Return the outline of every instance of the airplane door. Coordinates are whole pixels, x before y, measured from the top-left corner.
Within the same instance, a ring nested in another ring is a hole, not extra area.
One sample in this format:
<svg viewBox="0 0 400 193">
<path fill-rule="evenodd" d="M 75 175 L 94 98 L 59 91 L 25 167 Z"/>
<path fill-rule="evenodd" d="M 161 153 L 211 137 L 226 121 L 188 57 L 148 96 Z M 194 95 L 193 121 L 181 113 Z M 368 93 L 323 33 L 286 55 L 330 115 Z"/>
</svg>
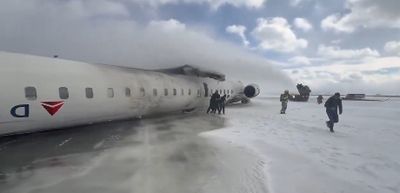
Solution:
<svg viewBox="0 0 400 193">
<path fill-rule="evenodd" d="M 203 83 L 205 93 L 204 91 L 205 94 L 203 95 L 206 97 L 208 97 L 208 85 L 205 83 Z"/>
</svg>

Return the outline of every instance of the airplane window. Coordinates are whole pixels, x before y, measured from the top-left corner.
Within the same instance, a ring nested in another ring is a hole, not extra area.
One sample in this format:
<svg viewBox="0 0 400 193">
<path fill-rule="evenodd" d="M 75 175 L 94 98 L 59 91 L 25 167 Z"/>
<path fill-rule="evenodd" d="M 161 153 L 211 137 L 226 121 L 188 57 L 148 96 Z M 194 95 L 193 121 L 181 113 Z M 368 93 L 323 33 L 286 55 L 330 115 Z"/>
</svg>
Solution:
<svg viewBox="0 0 400 193">
<path fill-rule="evenodd" d="M 197 96 L 200 97 L 201 95 L 199 88 L 197 91 Z"/>
<path fill-rule="evenodd" d="M 188 95 L 191 95 L 191 89 L 188 89 Z"/>
<path fill-rule="evenodd" d="M 222 94 L 222 89 L 220 89 L 219 92 L 219 94 Z"/>
<path fill-rule="evenodd" d="M 177 95 L 177 91 L 174 87 L 173 91 L 173 95 L 176 96 Z"/>
<path fill-rule="evenodd" d="M 107 94 L 109 98 L 113 98 L 114 97 L 114 93 L 113 88 L 108 88 L 107 90 Z"/>
<path fill-rule="evenodd" d="M 34 87 L 25 87 L 25 95 L 26 99 L 31 100 L 35 100 L 37 99 L 37 95 L 36 88 Z"/>
<path fill-rule="evenodd" d="M 226 90 L 224 88 L 223 93 L 224 94 L 226 94 Z"/>
<path fill-rule="evenodd" d="M 68 99 L 69 97 L 69 95 L 68 88 L 64 87 L 60 87 L 59 90 L 59 95 L 60 99 Z"/>
<path fill-rule="evenodd" d="M 125 88 L 125 95 L 126 97 L 130 97 L 131 95 L 131 89 L 129 88 Z"/>
<path fill-rule="evenodd" d="M 184 89 L 181 89 L 181 94 L 183 97 L 184 93 Z"/>
<path fill-rule="evenodd" d="M 93 89 L 88 87 L 89 88 L 85 88 L 86 96 L 88 98 L 93 98 Z"/>
<path fill-rule="evenodd" d="M 157 96 L 157 89 L 154 88 L 153 91 L 153 95 L 156 96 Z"/>
<path fill-rule="evenodd" d="M 165 88 L 164 91 L 164 95 L 167 96 L 168 96 L 168 89 Z"/>
<path fill-rule="evenodd" d="M 142 88 L 140 88 L 140 92 L 142 97 L 146 96 L 145 95 L 145 90 L 142 86 Z"/>
</svg>

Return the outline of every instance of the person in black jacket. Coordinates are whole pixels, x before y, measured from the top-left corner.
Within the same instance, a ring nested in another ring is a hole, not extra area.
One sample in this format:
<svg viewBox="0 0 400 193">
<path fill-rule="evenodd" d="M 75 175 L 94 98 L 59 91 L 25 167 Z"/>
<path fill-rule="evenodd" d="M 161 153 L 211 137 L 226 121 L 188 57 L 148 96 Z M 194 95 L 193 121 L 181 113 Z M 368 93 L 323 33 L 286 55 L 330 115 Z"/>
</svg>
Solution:
<svg viewBox="0 0 400 193">
<path fill-rule="evenodd" d="M 221 114 L 221 110 L 222 111 L 224 115 L 225 113 L 225 107 L 226 99 L 226 95 L 227 94 L 223 95 L 220 99 L 218 103 L 219 103 L 218 108 L 218 114 Z"/>
<path fill-rule="evenodd" d="M 317 103 L 320 104 L 323 102 L 323 96 L 321 95 L 320 94 L 317 98 Z"/>
<path fill-rule="evenodd" d="M 211 113 L 216 113 L 216 111 L 218 107 L 218 101 L 220 98 L 220 94 L 219 96 L 218 91 L 215 91 L 215 93 L 213 93 L 210 99 L 210 103 L 208 108 L 207 111 L 207 115 L 210 111 L 211 109 Z"/>
<path fill-rule="evenodd" d="M 342 114 L 343 109 L 342 106 L 342 101 L 340 98 L 340 93 L 336 93 L 328 99 L 325 103 L 326 110 L 327 116 L 328 114 L 329 121 L 326 121 L 327 126 L 330 130 L 330 132 L 334 132 L 333 127 L 334 127 L 334 123 L 338 123 L 339 119 L 338 114 L 338 107 L 339 109 L 339 114 Z"/>
</svg>

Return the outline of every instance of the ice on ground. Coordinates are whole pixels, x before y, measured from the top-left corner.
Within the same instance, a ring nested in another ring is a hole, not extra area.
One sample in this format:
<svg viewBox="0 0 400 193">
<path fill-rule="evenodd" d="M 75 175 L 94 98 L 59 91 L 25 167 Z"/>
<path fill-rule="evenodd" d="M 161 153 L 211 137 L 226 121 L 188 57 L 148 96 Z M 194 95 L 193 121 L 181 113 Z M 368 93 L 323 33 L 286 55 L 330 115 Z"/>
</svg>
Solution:
<svg viewBox="0 0 400 193">
<path fill-rule="evenodd" d="M 266 164 L 264 171 L 268 180 L 267 185 L 271 193 L 297 193 L 302 192 L 307 193 L 336 192 L 363 193 L 367 192 L 396 193 L 400 192 L 400 100 L 390 100 L 383 102 L 349 101 L 343 101 L 344 112 L 340 119 L 339 124 L 335 125 L 335 134 L 330 133 L 324 124 L 327 119 L 323 105 L 319 105 L 313 100 L 307 103 L 297 102 L 289 103 L 286 115 L 279 115 L 280 104 L 277 98 L 257 98 L 248 106 L 235 106 L 227 110 L 227 114 L 229 126 L 223 129 L 209 132 L 202 135 L 211 138 L 229 141 L 232 145 L 249 149 L 257 153 Z"/>
<path fill-rule="evenodd" d="M 88 193 L 159 193 L 232 193 L 267 192 L 266 181 L 263 171 L 264 164 L 255 153 L 246 149 L 232 147 L 227 141 L 204 138 L 197 135 L 202 132 L 225 127 L 226 118 L 221 116 L 210 116 L 202 112 L 188 114 L 174 115 L 159 118 L 109 123 L 23 136 L 10 137 L 6 139 L 0 139 L 0 193 L 61 193 L 65 192 Z"/>
</svg>

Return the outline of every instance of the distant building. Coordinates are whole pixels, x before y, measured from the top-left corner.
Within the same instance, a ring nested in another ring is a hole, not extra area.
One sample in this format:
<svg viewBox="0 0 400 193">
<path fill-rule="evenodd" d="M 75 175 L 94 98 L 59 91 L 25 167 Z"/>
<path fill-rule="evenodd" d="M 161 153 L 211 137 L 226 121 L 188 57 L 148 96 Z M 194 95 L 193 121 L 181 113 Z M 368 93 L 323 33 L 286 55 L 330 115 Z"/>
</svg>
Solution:
<svg viewBox="0 0 400 193">
<path fill-rule="evenodd" d="M 360 100 L 365 99 L 366 95 L 364 94 L 347 94 L 344 99 L 347 100 Z"/>
</svg>

